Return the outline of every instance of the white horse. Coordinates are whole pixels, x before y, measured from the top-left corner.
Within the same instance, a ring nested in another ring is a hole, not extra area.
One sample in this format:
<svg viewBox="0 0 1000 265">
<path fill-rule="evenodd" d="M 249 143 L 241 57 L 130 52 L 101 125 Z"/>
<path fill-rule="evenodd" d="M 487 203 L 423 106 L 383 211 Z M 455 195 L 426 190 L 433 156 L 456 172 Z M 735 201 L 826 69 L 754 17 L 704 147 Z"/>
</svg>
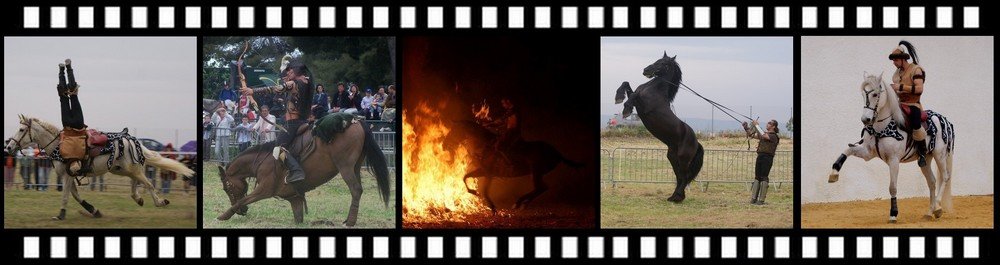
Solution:
<svg viewBox="0 0 1000 265">
<path fill-rule="evenodd" d="M 160 207 L 168 205 L 170 201 L 160 198 L 150 182 L 143 174 L 146 163 L 158 168 L 175 172 L 184 176 L 192 176 L 194 172 L 183 164 L 174 160 L 161 157 L 158 153 L 150 151 L 132 138 L 128 137 L 115 140 L 109 140 L 107 144 L 113 151 L 92 158 L 93 162 L 92 170 L 83 177 L 90 177 L 110 173 L 131 178 L 131 197 L 140 207 L 144 204 L 143 199 L 138 190 L 138 184 L 142 184 L 146 190 L 152 197 L 156 206 Z M 19 115 L 21 127 L 5 148 L 12 153 L 27 147 L 30 143 L 35 143 L 48 154 L 52 154 L 59 145 L 60 130 L 56 127 L 39 119 Z M 58 216 L 52 219 L 59 220 L 64 220 L 69 196 L 72 195 L 77 202 L 95 218 L 103 216 L 95 207 L 80 197 L 73 177 L 68 174 L 62 162 L 53 159 L 54 170 L 57 177 L 62 178 L 65 186 L 63 190 L 62 207 Z"/>
<path fill-rule="evenodd" d="M 898 211 L 896 198 L 897 192 L 896 186 L 900 163 L 909 163 L 917 160 L 918 156 L 912 140 L 903 128 L 905 121 L 904 114 L 900 108 L 898 96 L 884 81 L 882 77 L 866 74 L 861 89 L 865 102 L 862 121 L 866 126 L 862 133 L 861 142 L 850 144 L 833 165 L 833 169 L 829 177 L 829 182 L 834 184 L 839 178 L 839 171 L 847 156 L 855 156 L 868 161 L 877 156 L 889 166 L 890 180 L 889 192 L 891 196 L 891 202 L 889 222 L 896 223 Z M 943 211 L 952 211 L 951 189 L 952 165 L 952 154 L 955 143 L 954 130 L 952 125 L 944 116 L 928 110 L 929 116 L 924 125 L 928 132 L 927 166 L 921 168 L 929 190 L 930 199 L 928 211 L 925 215 L 925 219 L 940 218 Z M 939 176 L 935 179 L 931 166 L 932 161 L 936 162 Z"/>
</svg>

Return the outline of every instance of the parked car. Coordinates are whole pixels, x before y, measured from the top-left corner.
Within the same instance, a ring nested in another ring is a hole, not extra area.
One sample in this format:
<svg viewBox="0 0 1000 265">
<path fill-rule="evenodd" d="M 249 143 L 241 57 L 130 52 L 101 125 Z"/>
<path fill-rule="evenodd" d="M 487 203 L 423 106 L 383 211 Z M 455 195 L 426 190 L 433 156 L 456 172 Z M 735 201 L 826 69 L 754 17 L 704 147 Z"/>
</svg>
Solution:
<svg viewBox="0 0 1000 265">
<path fill-rule="evenodd" d="M 152 139 L 146 138 L 140 138 L 138 139 L 146 149 L 157 152 L 163 151 L 165 147 L 165 145 L 164 145 L 158 141 Z"/>
<path fill-rule="evenodd" d="M 608 122 L 608 128 L 615 128 L 625 126 L 643 126 L 642 122 L 639 118 L 635 112 L 629 116 L 625 118 L 621 118 L 621 114 L 615 114 Z"/>
</svg>

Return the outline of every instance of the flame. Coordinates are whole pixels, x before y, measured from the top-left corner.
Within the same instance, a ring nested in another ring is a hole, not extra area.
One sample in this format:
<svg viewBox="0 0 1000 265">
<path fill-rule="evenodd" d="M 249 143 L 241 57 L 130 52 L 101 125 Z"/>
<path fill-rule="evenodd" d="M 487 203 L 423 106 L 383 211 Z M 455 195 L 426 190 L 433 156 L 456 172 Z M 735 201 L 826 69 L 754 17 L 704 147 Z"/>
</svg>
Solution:
<svg viewBox="0 0 1000 265">
<path fill-rule="evenodd" d="M 473 105 L 473 109 L 474 117 L 478 120 L 482 120 L 486 121 L 490 120 L 490 109 L 488 104 L 486 104 L 485 99 L 483 103 L 477 111 L 475 105 Z"/>
<path fill-rule="evenodd" d="M 462 143 L 452 150 L 444 148 L 445 138 L 451 130 L 448 122 L 437 112 L 444 107 L 436 108 L 420 101 L 415 108 L 403 109 L 403 195 L 404 221 L 411 222 L 463 221 L 466 216 L 482 212 L 485 207 L 478 197 L 468 193 L 463 178 L 467 171 L 471 169 L 472 159 L 469 153 L 469 148 Z M 469 187 L 476 189 L 475 180 L 469 179 Z"/>
</svg>

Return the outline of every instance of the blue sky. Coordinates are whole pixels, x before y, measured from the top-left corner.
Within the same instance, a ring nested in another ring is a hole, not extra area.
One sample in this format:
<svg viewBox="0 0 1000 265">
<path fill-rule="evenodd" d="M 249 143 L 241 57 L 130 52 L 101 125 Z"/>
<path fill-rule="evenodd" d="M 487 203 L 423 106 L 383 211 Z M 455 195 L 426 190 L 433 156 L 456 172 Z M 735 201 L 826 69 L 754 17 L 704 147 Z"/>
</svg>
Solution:
<svg viewBox="0 0 1000 265">
<path fill-rule="evenodd" d="M 793 38 L 785 37 L 606 37 L 601 39 L 601 116 L 622 112 L 622 105 L 614 105 L 614 93 L 622 81 L 629 81 L 634 89 L 649 80 L 641 75 L 643 68 L 662 57 L 664 51 L 670 56 L 676 55 L 683 73 L 683 82 L 710 99 L 746 114 L 753 108 L 753 118 L 775 119 L 784 124 L 792 114 L 793 64 Z M 674 110 L 681 118 L 699 118 L 708 119 L 712 117 L 712 106 L 689 92 L 682 90 L 674 100 Z M 732 120 L 716 110 L 715 120 Z"/>
</svg>

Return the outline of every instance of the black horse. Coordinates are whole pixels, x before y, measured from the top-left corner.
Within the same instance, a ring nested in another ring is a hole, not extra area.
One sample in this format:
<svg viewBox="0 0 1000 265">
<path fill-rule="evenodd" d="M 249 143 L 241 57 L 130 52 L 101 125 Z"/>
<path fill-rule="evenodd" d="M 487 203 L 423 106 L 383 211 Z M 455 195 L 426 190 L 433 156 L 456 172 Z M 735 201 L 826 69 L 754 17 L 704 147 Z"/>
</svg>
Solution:
<svg viewBox="0 0 1000 265">
<path fill-rule="evenodd" d="M 667 200 L 678 204 L 685 199 L 685 188 L 696 178 L 700 171 L 703 163 L 704 150 L 692 128 L 677 117 L 669 107 L 678 91 L 682 74 L 675 57 L 668 57 L 665 52 L 663 57 L 644 69 L 643 75 L 652 79 L 641 85 L 633 92 L 628 82 L 623 82 L 617 91 L 615 99 L 616 104 L 624 103 L 623 117 L 631 115 L 633 107 L 638 110 L 638 115 L 649 132 L 669 147 L 667 157 L 676 175 L 677 181 L 674 193 Z"/>
<path fill-rule="evenodd" d="M 582 168 L 583 164 L 566 158 L 550 144 L 540 141 L 529 141 L 517 140 L 510 149 L 495 155 L 488 155 L 488 152 L 496 152 L 491 146 L 498 136 L 492 131 L 473 121 L 457 121 L 457 128 L 465 134 L 464 139 L 474 142 L 473 146 L 478 146 L 479 152 L 474 155 L 480 158 L 477 168 L 467 173 L 463 179 L 469 192 L 474 195 L 481 196 L 495 215 L 496 211 L 495 206 L 489 194 L 490 186 L 493 178 L 513 178 L 530 175 L 532 178 L 533 190 L 519 197 L 513 208 L 516 209 L 524 207 L 547 190 L 548 186 L 544 181 L 544 176 L 555 169 L 559 164 L 564 163 L 573 168 Z M 480 178 L 476 190 L 469 188 L 467 178 Z"/>
</svg>

